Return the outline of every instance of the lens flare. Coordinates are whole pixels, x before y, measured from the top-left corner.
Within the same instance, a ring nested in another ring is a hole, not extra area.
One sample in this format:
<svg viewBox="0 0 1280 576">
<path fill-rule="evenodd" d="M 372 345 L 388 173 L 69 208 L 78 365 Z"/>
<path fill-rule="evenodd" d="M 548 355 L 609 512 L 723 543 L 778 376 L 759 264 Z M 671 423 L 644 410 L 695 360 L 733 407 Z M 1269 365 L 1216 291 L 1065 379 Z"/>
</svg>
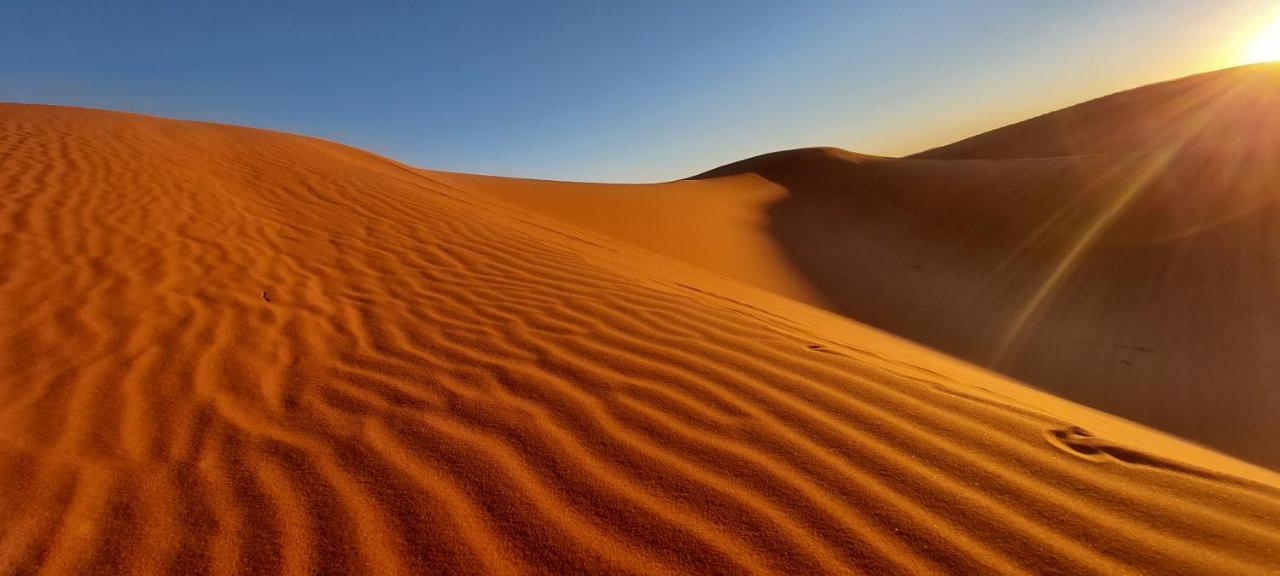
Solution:
<svg viewBox="0 0 1280 576">
<path fill-rule="evenodd" d="M 1245 50 L 1245 58 L 1247 63 L 1263 62 L 1280 60 L 1280 16 L 1277 16 L 1274 20 L 1257 33 Z"/>
</svg>

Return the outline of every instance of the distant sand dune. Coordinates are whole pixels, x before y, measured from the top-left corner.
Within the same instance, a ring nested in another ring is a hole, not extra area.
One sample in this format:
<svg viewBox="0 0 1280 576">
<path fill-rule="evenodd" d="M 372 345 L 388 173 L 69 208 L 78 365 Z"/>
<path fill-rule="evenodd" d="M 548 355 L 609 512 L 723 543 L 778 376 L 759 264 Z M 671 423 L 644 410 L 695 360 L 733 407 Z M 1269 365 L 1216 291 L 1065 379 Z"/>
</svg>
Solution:
<svg viewBox="0 0 1280 576">
<path fill-rule="evenodd" d="M 592 234 L 505 208 L 458 185 L 455 175 L 424 173 L 341 145 L 273 132 L 77 109 L 5 104 L 0 115 L 0 573 L 451 573 L 876 573 L 1261 573 L 1280 570 L 1280 484 L 1273 474 L 1028 389 L 878 332 Z"/>
<path fill-rule="evenodd" d="M 1099 98 L 917 154 L 919 158 L 948 159 L 988 159 L 1037 158 L 1126 153 L 1175 146 L 1191 148 L 1227 144 L 1248 148 L 1280 146 L 1280 62 L 1241 66 L 1154 84 Z"/>
</svg>

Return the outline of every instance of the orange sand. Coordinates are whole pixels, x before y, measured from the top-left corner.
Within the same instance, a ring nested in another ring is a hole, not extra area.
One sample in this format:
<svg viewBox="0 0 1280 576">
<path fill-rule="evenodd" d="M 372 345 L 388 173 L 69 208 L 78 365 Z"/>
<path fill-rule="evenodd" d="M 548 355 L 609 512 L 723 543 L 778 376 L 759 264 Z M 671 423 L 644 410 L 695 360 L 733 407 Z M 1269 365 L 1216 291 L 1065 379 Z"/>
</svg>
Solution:
<svg viewBox="0 0 1280 576">
<path fill-rule="evenodd" d="M 1039 392 L 859 324 L 589 232 L 509 209 L 459 185 L 467 177 L 423 172 L 350 148 L 314 139 L 249 129 L 67 108 L 4 104 L 0 116 L 0 574 L 115 573 L 637 573 L 1255 573 L 1280 570 L 1280 479 L 1273 473 Z M 712 272 L 769 268 L 744 260 Z M 750 212 L 723 212 L 758 227 Z M 707 179 L 677 186 L 709 189 Z M 745 173 L 731 182 L 765 182 Z"/>
<path fill-rule="evenodd" d="M 1280 468 L 1280 195 L 1280 63 L 1223 70 L 1109 96 L 905 159 L 869 157 L 834 149 L 799 150 L 766 155 L 723 167 L 689 181 L 643 186 L 605 186 L 444 175 L 454 184 L 829 310 L 996 370 L 1061 396 L 1194 440 L 1276 470 Z"/>
</svg>

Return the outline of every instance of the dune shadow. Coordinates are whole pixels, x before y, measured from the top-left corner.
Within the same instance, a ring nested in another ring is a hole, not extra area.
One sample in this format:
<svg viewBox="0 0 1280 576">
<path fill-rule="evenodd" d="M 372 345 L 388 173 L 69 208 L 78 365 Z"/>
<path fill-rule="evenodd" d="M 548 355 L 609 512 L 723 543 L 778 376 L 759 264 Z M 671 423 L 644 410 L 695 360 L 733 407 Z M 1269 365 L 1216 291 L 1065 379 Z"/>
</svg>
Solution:
<svg viewBox="0 0 1280 576">
<path fill-rule="evenodd" d="M 1248 307 L 1261 281 L 1245 275 L 1227 282 L 1207 277 L 1211 271 L 1237 273 L 1213 263 L 1235 250 L 1240 230 L 1214 229 L 1216 236 L 1173 240 L 1182 244 L 1119 244 L 1084 254 L 1053 286 L 1045 287 L 1066 255 L 1108 204 L 1119 179 L 1089 188 L 1098 177 L 1070 162 L 1053 160 L 967 161 L 892 159 L 858 155 L 835 149 L 804 149 L 764 155 L 699 175 L 699 179 L 750 172 L 785 188 L 788 194 L 767 207 L 767 230 L 788 260 L 821 297 L 826 308 L 857 321 L 1007 375 L 1058 396 L 1158 428 L 1271 468 L 1280 467 L 1280 447 L 1266 440 L 1274 426 L 1275 394 L 1268 394 L 1265 375 L 1278 373 L 1273 361 L 1210 336 L 1273 315 Z M 1268 209 L 1232 225 L 1265 226 L 1274 210 Z M 1111 235 L 1119 237 L 1147 225 L 1137 220 Z M 1187 309 L 1188 297 L 1212 304 L 1203 310 Z M 1230 307 L 1212 303 L 1220 296 L 1241 300 Z M 1140 206 L 1147 216 L 1166 207 Z"/>
</svg>

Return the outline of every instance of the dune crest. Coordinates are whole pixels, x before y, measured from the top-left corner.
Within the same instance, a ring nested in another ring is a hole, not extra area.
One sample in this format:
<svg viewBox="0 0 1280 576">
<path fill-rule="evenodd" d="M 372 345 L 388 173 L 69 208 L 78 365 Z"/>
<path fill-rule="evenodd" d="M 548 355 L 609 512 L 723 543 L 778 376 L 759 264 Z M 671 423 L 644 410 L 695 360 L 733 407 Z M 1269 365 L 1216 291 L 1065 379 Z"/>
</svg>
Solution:
<svg viewBox="0 0 1280 576">
<path fill-rule="evenodd" d="M 0 574 L 620 573 L 1255 573 L 1280 570 L 1280 482 L 1239 462 L 1195 459 L 1197 448 L 1022 388 L 848 321 L 793 309 L 751 289 L 497 205 L 434 175 L 326 141 L 257 130 L 60 107 L 0 105 L 0 523 Z"/>
<path fill-rule="evenodd" d="M 1149 152 L 1162 149 L 1230 145 L 1249 148 L 1275 148 L 1280 146 L 1280 61 L 1234 67 L 1145 86 L 1099 98 L 917 154 L 918 158 L 948 159 L 1043 158 L 1068 156 Z"/>
</svg>

